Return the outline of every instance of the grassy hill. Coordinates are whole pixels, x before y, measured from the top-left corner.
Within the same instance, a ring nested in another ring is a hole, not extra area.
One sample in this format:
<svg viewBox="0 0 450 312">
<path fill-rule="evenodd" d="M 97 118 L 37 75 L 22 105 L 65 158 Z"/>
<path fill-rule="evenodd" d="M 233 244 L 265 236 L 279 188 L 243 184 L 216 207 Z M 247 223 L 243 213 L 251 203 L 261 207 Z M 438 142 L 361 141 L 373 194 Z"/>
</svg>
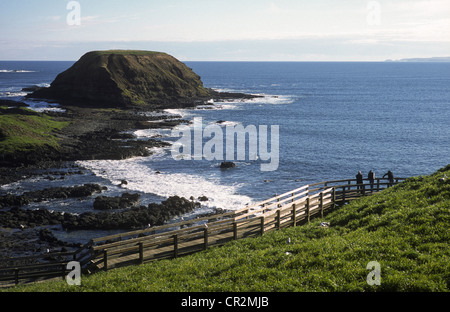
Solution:
<svg viewBox="0 0 450 312">
<path fill-rule="evenodd" d="M 63 281 L 50 282 L 12 288 L 13 291 L 167 291 L 175 292 L 214 291 L 284 292 L 289 291 L 430 291 L 450 291 L 450 252 L 449 248 L 450 202 L 450 181 L 439 182 L 444 173 L 450 177 L 450 165 L 432 175 L 412 178 L 403 183 L 370 197 L 361 198 L 329 214 L 323 219 L 314 219 L 311 224 L 268 233 L 261 237 L 241 240 L 181 258 L 156 262 L 98 273 L 91 276 L 83 276 L 81 286 L 69 286 Z M 370 261 L 378 261 L 381 269 L 380 285 L 368 285 L 367 276 L 372 269 L 365 268 Z M 320 227 L 322 221 L 331 222 L 329 227 Z M 292 243 L 287 243 L 289 237 Z"/>
<path fill-rule="evenodd" d="M 68 125 L 68 122 L 55 121 L 48 115 L 35 112 L 25 108 L 19 108 L 9 109 L 6 107 L 0 107 L 0 159 L 7 159 L 25 155 L 29 153 L 34 153 L 39 150 L 44 151 L 50 149 L 59 149 L 58 139 L 54 136 L 54 132 L 63 128 Z"/>
</svg>

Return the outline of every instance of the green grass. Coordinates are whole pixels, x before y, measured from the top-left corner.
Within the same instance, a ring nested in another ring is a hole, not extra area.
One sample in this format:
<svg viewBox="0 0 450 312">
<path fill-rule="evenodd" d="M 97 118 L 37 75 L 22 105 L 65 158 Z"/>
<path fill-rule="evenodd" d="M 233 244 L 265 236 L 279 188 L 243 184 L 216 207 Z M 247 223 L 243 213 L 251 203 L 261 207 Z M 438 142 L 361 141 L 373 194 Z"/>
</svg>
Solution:
<svg viewBox="0 0 450 312">
<path fill-rule="evenodd" d="M 68 125 L 68 122 L 59 122 L 44 114 L 39 114 L 25 108 L 23 108 L 10 112 L 2 109 L 0 113 L 0 155 L 8 155 L 18 153 L 29 152 L 35 150 L 36 148 L 48 146 L 56 148 L 59 146 L 57 138 L 53 134 L 54 131 L 59 130 Z"/>
<path fill-rule="evenodd" d="M 113 54 L 126 55 L 157 55 L 155 54 L 167 55 L 166 53 L 162 52 L 153 51 L 139 50 L 105 50 L 101 51 L 95 51 L 89 52 L 96 55 L 109 55 Z"/>
<path fill-rule="evenodd" d="M 424 291 L 429 292 L 450 291 L 450 252 L 449 248 L 450 202 L 450 181 L 438 182 L 444 172 L 450 177 L 450 165 L 430 176 L 412 178 L 401 184 L 370 197 L 361 198 L 329 214 L 323 219 L 315 219 L 308 225 L 268 233 L 261 237 L 234 241 L 222 247 L 217 247 L 185 257 L 118 269 L 82 277 L 82 286 L 69 286 L 63 281 L 50 282 L 14 287 L 11 291 L 63 291 L 86 292 L 121 291 L 180 292 L 239 291 L 256 292 L 323 291 L 327 292 L 346 291 Z M 372 286 L 367 284 L 367 276 L 371 270 L 365 268 L 370 261 L 378 261 L 381 267 L 381 284 Z M 322 221 L 330 222 L 329 228 L 319 226 Z M 291 245 L 286 243 L 289 237 L 292 241 Z"/>
</svg>

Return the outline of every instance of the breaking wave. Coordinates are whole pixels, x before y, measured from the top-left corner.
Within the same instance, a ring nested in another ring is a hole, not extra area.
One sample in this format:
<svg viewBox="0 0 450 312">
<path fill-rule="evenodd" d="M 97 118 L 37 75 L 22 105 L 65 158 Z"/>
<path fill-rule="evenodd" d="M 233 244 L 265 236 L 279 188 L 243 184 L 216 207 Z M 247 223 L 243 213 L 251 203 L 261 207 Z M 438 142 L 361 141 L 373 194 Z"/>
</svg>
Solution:
<svg viewBox="0 0 450 312">
<path fill-rule="evenodd" d="M 37 71 L 25 70 L 12 70 L 4 69 L 0 69 L 0 73 L 32 73 Z"/>
</svg>

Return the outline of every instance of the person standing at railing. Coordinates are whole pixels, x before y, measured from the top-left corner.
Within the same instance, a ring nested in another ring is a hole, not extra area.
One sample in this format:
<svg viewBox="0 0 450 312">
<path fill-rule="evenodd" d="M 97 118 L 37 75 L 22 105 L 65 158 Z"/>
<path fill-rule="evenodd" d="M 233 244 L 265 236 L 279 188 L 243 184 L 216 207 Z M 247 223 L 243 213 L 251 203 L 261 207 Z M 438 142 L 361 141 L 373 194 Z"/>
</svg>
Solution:
<svg viewBox="0 0 450 312">
<path fill-rule="evenodd" d="M 356 182 L 358 186 L 357 187 L 358 190 L 361 190 L 361 192 L 364 196 L 364 189 L 363 180 L 363 176 L 361 172 L 362 171 L 358 171 L 357 175 L 356 176 Z"/>
<path fill-rule="evenodd" d="M 373 189 L 375 177 L 375 174 L 371 169 L 368 174 L 368 179 L 370 184 L 371 192 L 373 192 Z"/>
<path fill-rule="evenodd" d="M 388 187 L 389 187 L 393 186 L 394 182 L 394 177 L 393 173 L 389 170 L 382 178 L 385 178 L 387 175 L 388 181 Z"/>
</svg>

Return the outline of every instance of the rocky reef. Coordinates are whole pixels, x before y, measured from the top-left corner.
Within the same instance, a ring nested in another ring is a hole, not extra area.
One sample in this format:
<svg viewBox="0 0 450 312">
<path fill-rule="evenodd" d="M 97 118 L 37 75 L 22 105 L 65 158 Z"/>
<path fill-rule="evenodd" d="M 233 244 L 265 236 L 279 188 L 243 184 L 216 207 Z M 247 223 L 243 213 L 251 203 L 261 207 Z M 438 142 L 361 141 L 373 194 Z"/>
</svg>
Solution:
<svg viewBox="0 0 450 312">
<path fill-rule="evenodd" d="M 134 207 L 115 212 L 102 211 L 97 213 L 93 212 L 86 212 L 79 215 L 52 211 L 45 209 L 24 209 L 17 206 L 5 211 L 0 211 L 0 227 L 4 228 L 21 229 L 26 229 L 49 225 L 61 225 L 66 230 L 129 230 L 161 225 L 175 217 L 194 211 L 197 206 L 195 202 L 186 199 L 182 197 L 173 196 L 158 204 L 153 202 L 147 206 L 134 205 Z M 126 194 L 129 203 L 133 200 L 138 201 L 132 194 Z"/>
</svg>

